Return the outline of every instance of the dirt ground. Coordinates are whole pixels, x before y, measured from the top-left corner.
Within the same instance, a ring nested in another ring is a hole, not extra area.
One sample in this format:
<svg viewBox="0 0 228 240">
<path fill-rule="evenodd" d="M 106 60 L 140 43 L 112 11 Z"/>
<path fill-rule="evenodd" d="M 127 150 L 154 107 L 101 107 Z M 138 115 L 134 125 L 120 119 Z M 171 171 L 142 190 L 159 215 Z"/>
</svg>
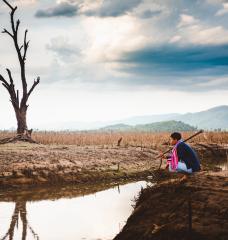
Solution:
<svg viewBox="0 0 228 240">
<path fill-rule="evenodd" d="M 179 174 L 171 175 L 163 172 L 162 180 L 154 187 L 148 188 L 142 191 L 136 203 L 134 211 L 128 220 L 122 231 L 115 238 L 115 240 L 150 240 L 154 239 L 159 240 L 165 240 L 197 239 L 201 240 L 208 239 L 224 240 L 228 239 L 228 171 L 204 171 L 193 175 L 186 176 Z"/>
<path fill-rule="evenodd" d="M 126 148 L 109 146 L 87 146 L 65 145 L 47 145 L 23 143 L 9 143 L 11 144 L 0 145 L 0 186 L 4 187 L 13 186 L 49 184 L 66 183 L 79 183 L 83 182 L 130 178 L 148 175 L 148 170 L 156 169 L 159 165 L 159 160 L 154 160 L 155 156 L 159 153 L 155 150 L 146 151 L 139 148 L 130 147 Z"/>
<path fill-rule="evenodd" d="M 148 188 L 142 191 L 136 203 L 134 212 L 130 217 L 122 231 L 115 239 L 116 240 L 184 239 L 218 239 L 223 240 L 228 239 L 228 183 L 227 179 L 228 175 L 227 163 L 223 164 L 222 160 L 227 159 L 227 145 L 221 146 L 214 144 L 207 144 L 201 143 L 193 146 L 200 157 L 202 165 L 202 172 L 190 176 L 184 177 L 180 174 L 170 174 L 164 171 L 157 171 L 160 161 L 155 159 L 159 152 L 157 149 L 146 149 L 138 147 L 117 147 L 109 145 L 95 146 L 55 145 L 30 144 L 26 143 L 12 143 L 8 144 L 0 145 L 0 195 L 2 199 L 6 190 L 8 192 L 7 199 L 10 195 L 10 190 L 15 188 L 26 189 L 23 196 L 27 198 L 26 188 L 36 187 L 40 188 L 39 197 L 42 192 L 45 196 L 50 194 L 41 187 L 47 185 L 56 186 L 60 184 L 64 186 L 77 183 L 75 186 L 86 183 L 114 183 L 117 181 L 125 181 L 131 179 L 137 179 L 151 175 L 153 181 L 157 181 L 155 187 Z M 192 230 L 190 226 L 192 223 Z"/>
<path fill-rule="evenodd" d="M 108 181 L 112 181 L 116 179 L 126 180 L 132 178 L 136 178 L 148 176 L 159 167 L 160 160 L 155 158 L 160 152 L 156 149 L 150 149 L 139 147 L 119 147 L 110 145 L 94 146 L 60 145 L 47 145 L 18 142 L 0 145 L 0 184 L 1 188 L 44 185 L 52 185 L 70 183 L 79 183 Z M 226 158 L 227 146 L 211 145 L 201 144 L 193 145 L 204 164 L 205 169 L 216 163 L 216 159 Z M 163 147 L 167 150 L 167 145 Z"/>
</svg>

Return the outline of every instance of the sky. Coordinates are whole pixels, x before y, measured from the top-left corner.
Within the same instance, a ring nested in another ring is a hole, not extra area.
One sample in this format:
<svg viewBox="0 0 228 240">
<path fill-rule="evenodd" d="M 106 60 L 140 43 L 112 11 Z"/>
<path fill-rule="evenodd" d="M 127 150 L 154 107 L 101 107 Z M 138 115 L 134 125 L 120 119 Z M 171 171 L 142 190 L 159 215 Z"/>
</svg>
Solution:
<svg viewBox="0 0 228 240">
<path fill-rule="evenodd" d="M 174 113 L 198 112 L 219 105 L 228 105 L 228 1 L 218 0 L 112 0 L 11 0 L 10 4 L 19 6 L 15 14 L 21 20 L 20 31 L 20 41 L 23 41 L 23 30 L 28 29 L 28 36 L 30 43 L 26 65 L 28 86 L 31 86 L 36 77 L 40 76 L 41 82 L 34 91 L 29 101 L 28 120 L 29 127 L 54 126 L 61 122 L 81 122 L 110 121 L 127 118 L 131 116 Z M 6 77 L 5 67 L 11 68 L 17 88 L 21 88 L 18 63 L 13 44 L 8 35 L 0 33 L 0 73 Z M 13 109 L 10 104 L 8 94 L 4 88 L 0 86 L 0 129 L 16 127 L 16 123 Z M 0 0 L 0 28 L 10 29 L 9 18 L 9 10 L 4 3 Z"/>
</svg>

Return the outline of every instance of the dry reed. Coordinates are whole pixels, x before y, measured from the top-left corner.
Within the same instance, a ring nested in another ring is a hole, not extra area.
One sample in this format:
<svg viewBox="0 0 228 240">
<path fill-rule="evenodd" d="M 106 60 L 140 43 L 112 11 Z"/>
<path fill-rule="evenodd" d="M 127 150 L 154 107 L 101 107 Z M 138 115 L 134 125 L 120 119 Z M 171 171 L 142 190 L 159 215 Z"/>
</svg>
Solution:
<svg viewBox="0 0 228 240">
<path fill-rule="evenodd" d="M 122 136 L 123 140 L 120 145 L 126 146 L 128 145 L 151 147 L 157 147 L 161 145 L 167 145 L 169 140 L 170 133 L 166 132 L 166 133 L 127 132 L 94 132 L 90 131 L 86 132 L 62 131 L 58 132 L 46 131 L 33 132 L 33 138 L 38 142 L 44 144 L 71 145 L 85 146 L 88 145 L 116 145 L 118 140 Z M 191 142 L 205 142 L 209 144 L 213 143 L 222 144 L 228 144 L 228 132 L 206 132 L 191 140 Z M 0 131 L 0 139 L 13 136 L 16 134 L 14 132 L 4 131 Z M 187 138 L 189 136 L 193 134 L 193 132 L 183 132 L 183 138 Z"/>
</svg>

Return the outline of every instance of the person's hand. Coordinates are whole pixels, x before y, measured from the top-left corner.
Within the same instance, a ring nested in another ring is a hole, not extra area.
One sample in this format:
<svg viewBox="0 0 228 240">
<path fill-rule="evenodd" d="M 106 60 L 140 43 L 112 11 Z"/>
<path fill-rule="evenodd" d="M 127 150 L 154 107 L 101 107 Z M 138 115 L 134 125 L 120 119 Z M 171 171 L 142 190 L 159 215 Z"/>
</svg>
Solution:
<svg viewBox="0 0 228 240">
<path fill-rule="evenodd" d="M 164 153 L 160 152 L 156 157 L 156 159 L 164 159 L 165 157 L 166 156 L 162 154 Z"/>
</svg>

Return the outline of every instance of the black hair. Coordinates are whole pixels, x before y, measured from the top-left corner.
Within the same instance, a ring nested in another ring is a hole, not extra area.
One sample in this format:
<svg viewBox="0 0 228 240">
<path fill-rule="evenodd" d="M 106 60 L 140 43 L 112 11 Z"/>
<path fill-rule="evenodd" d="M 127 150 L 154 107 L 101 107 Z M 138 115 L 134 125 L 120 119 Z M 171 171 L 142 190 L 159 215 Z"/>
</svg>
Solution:
<svg viewBox="0 0 228 240">
<path fill-rule="evenodd" d="M 173 139 L 176 140 L 180 140 L 182 137 L 180 133 L 178 132 L 174 132 L 169 136 Z"/>
</svg>

